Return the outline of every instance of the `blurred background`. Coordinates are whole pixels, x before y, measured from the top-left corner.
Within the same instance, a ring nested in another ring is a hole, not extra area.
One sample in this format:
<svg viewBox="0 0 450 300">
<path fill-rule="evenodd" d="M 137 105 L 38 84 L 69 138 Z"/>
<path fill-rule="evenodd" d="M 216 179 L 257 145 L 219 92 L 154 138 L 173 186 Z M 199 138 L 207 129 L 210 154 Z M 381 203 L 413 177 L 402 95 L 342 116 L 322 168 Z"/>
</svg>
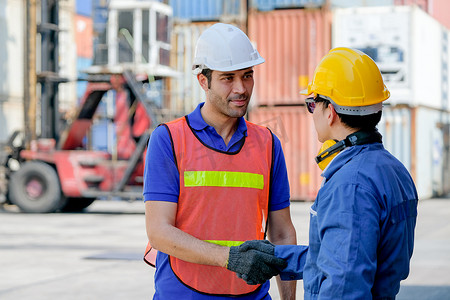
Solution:
<svg viewBox="0 0 450 300">
<path fill-rule="evenodd" d="M 447 196 L 450 190 L 450 109 L 449 104 L 450 2 L 445 0 L 347 0 L 167 0 L 163 1 L 113 0 L 0 0 L 0 198 L 0 202 L 15 205 L 27 212 L 81 211 L 97 199 L 140 199 L 142 192 L 143 160 L 149 135 L 158 124 L 189 113 L 205 98 L 191 69 L 196 40 L 205 28 L 216 22 L 232 23 L 245 31 L 267 62 L 255 68 L 255 88 L 248 116 L 250 121 L 270 127 L 281 140 L 286 159 L 291 189 L 291 198 L 295 201 L 313 201 L 320 184 L 320 171 L 313 160 L 319 148 L 314 128 L 299 92 L 306 87 L 318 62 L 332 47 L 345 46 L 362 50 L 375 60 L 392 95 L 385 105 L 379 128 L 386 148 L 408 168 L 417 186 L 420 199 Z"/>
<path fill-rule="evenodd" d="M 153 295 L 153 270 L 142 261 L 147 240 L 144 221 L 144 205 L 141 201 L 145 150 L 151 131 L 159 124 L 191 112 L 205 98 L 191 69 L 197 37 L 214 22 L 232 23 L 245 31 L 267 62 L 255 68 L 255 87 L 247 118 L 256 123 L 267 126 L 280 138 L 286 158 L 292 198 L 291 212 L 299 243 L 308 244 L 309 208 L 320 186 L 320 170 L 313 161 L 319 146 L 311 118 L 299 93 L 308 83 L 318 62 L 332 47 L 345 46 L 362 50 L 373 58 L 380 68 L 392 98 L 384 103 L 383 117 L 379 126 L 385 147 L 408 168 L 416 184 L 420 200 L 415 246 L 409 278 L 403 282 L 398 299 L 447 299 L 450 292 L 450 197 L 450 109 L 449 104 L 450 0 L 189 0 L 141 1 L 133 0 L 0 0 L 0 269 L 0 299 L 143 299 Z M 298 281 L 297 298 L 303 299 L 302 281 Z M 279 300 L 274 283 L 271 297 Z"/>
</svg>

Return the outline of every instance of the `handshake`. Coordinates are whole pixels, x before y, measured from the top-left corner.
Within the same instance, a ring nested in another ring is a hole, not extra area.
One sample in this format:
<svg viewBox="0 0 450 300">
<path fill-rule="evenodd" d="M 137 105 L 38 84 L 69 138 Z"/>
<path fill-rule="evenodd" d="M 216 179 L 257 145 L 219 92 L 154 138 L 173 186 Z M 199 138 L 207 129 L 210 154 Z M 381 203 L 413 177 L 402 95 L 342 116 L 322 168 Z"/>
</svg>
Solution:
<svg viewBox="0 0 450 300">
<path fill-rule="evenodd" d="M 239 246 L 233 246 L 230 248 L 228 261 L 226 267 L 230 270 L 236 273 L 238 277 L 246 281 L 250 285 L 255 285 L 263 283 L 272 277 L 278 275 L 288 264 L 282 259 L 274 256 L 275 245 L 266 240 L 253 240 L 251 241 L 247 241 Z"/>
</svg>

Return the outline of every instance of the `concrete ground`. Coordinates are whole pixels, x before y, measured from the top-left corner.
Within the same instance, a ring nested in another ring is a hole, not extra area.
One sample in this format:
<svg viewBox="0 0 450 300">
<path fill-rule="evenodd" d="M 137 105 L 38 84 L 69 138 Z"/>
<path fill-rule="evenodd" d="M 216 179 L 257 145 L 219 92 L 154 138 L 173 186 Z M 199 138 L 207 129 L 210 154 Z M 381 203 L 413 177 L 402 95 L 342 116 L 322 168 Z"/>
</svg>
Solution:
<svg viewBox="0 0 450 300">
<path fill-rule="evenodd" d="M 143 207 L 142 202 L 96 201 L 86 212 L 77 214 L 20 214 L 14 206 L 0 207 L 0 300 L 18 300 L 22 299 L 45 300 L 59 299 L 76 300 L 151 299 L 154 290 L 153 281 L 154 269 L 146 265 L 141 259 L 146 246 Z M 409 278 L 402 283 L 401 291 L 397 298 L 401 300 L 430 299 L 450 299 L 450 199 L 423 200 L 419 204 L 419 214 L 416 232 L 416 244 Z M 308 237 L 309 203 L 295 202 L 292 206 L 292 215 L 300 243 L 307 243 Z M 276 285 L 272 285 L 271 294 L 273 299 L 279 299 Z M 298 284 L 298 299 L 303 299 L 301 280 Z"/>
</svg>

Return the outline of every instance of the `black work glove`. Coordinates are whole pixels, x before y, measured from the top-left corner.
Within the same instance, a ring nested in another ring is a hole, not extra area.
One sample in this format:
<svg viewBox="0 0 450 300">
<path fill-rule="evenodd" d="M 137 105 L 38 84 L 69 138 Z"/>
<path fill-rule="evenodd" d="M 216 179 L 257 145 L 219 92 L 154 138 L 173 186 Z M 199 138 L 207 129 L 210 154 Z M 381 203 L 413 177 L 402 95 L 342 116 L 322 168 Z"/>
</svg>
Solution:
<svg viewBox="0 0 450 300">
<path fill-rule="evenodd" d="M 237 247 L 234 246 L 230 247 L 229 257 L 227 267 L 227 269 L 236 272 L 239 278 L 241 278 L 251 285 L 262 284 L 272 277 L 278 275 L 282 269 L 286 268 L 287 264 L 284 260 L 274 256 L 274 245 L 267 241 L 258 241 L 249 241 Z"/>
</svg>

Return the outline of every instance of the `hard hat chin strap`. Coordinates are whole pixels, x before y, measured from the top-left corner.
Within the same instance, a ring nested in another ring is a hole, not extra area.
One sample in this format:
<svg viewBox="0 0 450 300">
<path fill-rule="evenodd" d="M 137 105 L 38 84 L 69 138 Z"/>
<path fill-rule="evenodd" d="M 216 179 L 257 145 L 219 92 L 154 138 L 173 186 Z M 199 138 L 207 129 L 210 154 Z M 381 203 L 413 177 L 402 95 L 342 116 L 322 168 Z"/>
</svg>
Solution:
<svg viewBox="0 0 450 300">
<path fill-rule="evenodd" d="M 359 131 L 351 134 L 347 136 L 344 140 L 338 141 L 334 141 L 335 143 L 333 145 L 322 151 L 317 155 L 315 159 L 316 163 L 320 166 L 323 171 L 327 165 L 323 166 L 323 161 L 332 156 L 335 155 L 347 147 L 358 145 L 373 143 L 382 143 L 382 137 L 380 133 L 376 130 L 373 131 Z M 330 159 L 327 164 L 331 161 Z"/>
</svg>

